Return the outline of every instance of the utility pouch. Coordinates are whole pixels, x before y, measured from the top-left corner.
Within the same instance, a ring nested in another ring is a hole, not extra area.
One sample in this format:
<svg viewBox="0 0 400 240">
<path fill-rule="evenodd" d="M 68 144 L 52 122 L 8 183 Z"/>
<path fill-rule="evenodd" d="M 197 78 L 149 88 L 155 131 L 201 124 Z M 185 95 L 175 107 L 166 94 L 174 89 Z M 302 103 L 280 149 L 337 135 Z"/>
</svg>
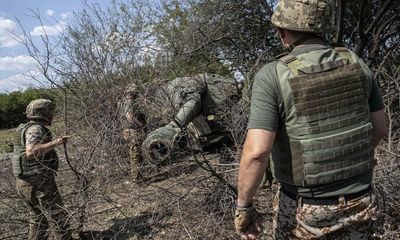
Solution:
<svg viewBox="0 0 400 240">
<path fill-rule="evenodd" d="M 21 159 L 19 154 L 15 152 L 13 152 L 11 156 L 12 169 L 14 177 L 18 178 L 18 177 L 22 176 L 22 164 Z"/>
</svg>

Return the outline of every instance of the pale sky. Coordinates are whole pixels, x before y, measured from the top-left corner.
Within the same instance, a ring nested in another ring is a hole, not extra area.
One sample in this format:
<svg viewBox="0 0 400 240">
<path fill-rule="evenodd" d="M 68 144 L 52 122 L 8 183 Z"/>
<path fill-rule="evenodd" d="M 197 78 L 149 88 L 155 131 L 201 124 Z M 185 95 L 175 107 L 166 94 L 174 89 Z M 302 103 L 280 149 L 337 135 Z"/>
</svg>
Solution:
<svg viewBox="0 0 400 240">
<path fill-rule="evenodd" d="M 21 23 L 24 29 L 35 39 L 40 39 L 44 29 L 48 35 L 53 36 L 61 34 L 66 23 L 72 12 L 76 12 L 81 10 L 83 5 L 81 0 L 14 0 L 10 1 L 0 0 L 0 93 L 16 91 L 25 89 L 28 85 L 35 84 L 25 75 L 35 72 L 34 61 L 28 56 L 26 48 L 13 39 L 11 32 L 18 34 L 18 26 L 17 18 Z M 112 2 L 107 0 L 86 0 L 87 4 L 96 3 L 104 7 Z M 42 28 L 37 19 L 31 17 L 32 14 L 30 10 L 38 11 L 44 21 Z"/>
</svg>

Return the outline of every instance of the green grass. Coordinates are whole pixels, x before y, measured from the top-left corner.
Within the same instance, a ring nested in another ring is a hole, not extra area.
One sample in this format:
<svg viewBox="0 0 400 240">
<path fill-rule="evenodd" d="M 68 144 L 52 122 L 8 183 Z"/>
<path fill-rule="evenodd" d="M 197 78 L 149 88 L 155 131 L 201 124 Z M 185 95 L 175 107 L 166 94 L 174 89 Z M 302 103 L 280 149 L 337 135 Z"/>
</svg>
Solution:
<svg viewBox="0 0 400 240">
<path fill-rule="evenodd" d="M 14 128 L 15 129 L 0 130 L 0 153 L 12 152 L 13 149 L 11 148 L 10 143 L 13 143 L 16 129 Z"/>
</svg>

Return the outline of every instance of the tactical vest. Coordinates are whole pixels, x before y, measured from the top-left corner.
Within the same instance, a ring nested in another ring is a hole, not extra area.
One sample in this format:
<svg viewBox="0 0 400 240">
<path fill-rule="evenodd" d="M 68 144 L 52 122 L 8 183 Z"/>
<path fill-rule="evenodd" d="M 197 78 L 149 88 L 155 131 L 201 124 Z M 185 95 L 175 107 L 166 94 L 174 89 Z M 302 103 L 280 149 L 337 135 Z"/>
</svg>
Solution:
<svg viewBox="0 0 400 240">
<path fill-rule="evenodd" d="M 58 169 L 58 157 L 54 149 L 39 158 L 31 159 L 27 160 L 25 145 L 26 141 L 25 137 L 25 133 L 28 128 L 34 125 L 38 125 L 45 132 L 45 136 L 42 142 L 43 144 L 50 142 L 52 138 L 50 130 L 43 126 L 37 123 L 30 122 L 25 124 L 22 124 L 18 127 L 14 145 L 14 150 L 12 160 L 12 164 L 13 172 L 15 177 L 26 177 L 38 175 L 50 174 L 54 174 Z"/>
<path fill-rule="evenodd" d="M 346 49 L 337 47 L 336 51 L 331 50 L 331 56 L 323 56 L 329 60 L 324 63 L 310 65 L 310 63 L 318 63 L 319 59 L 313 59 L 313 52 L 302 54 L 297 56 L 289 55 L 283 57 L 277 65 L 278 83 L 285 108 L 286 120 L 284 126 L 287 130 L 277 135 L 272 152 L 272 158 L 274 159 L 275 175 L 278 181 L 296 186 L 307 187 L 326 184 L 350 178 L 371 171 L 376 163 L 372 138 L 373 134 L 368 101 L 371 90 L 370 79 L 357 56 Z"/>
</svg>

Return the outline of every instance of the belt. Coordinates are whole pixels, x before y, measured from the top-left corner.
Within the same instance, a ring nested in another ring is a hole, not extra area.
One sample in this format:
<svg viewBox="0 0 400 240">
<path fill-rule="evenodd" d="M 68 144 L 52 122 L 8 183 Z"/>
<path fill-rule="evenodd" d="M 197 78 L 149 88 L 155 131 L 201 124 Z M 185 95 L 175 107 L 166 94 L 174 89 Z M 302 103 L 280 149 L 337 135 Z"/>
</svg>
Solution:
<svg viewBox="0 0 400 240">
<path fill-rule="evenodd" d="M 303 197 L 299 195 L 296 195 L 287 191 L 286 189 L 282 188 L 281 191 L 283 193 L 288 197 L 296 201 L 300 199 L 301 197 L 301 200 L 302 204 L 315 205 L 335 205 L 339 204 L 339 201 L 343 196 L 344 200 L 349 201 L 355 199 L 364 195 L 371 192 L 372 188 L 371 185 L 367 188 L 359 192 L 350 194 L 334 196 L 324 197 L 315 198 L 309 197 Z"/>
</svg>

